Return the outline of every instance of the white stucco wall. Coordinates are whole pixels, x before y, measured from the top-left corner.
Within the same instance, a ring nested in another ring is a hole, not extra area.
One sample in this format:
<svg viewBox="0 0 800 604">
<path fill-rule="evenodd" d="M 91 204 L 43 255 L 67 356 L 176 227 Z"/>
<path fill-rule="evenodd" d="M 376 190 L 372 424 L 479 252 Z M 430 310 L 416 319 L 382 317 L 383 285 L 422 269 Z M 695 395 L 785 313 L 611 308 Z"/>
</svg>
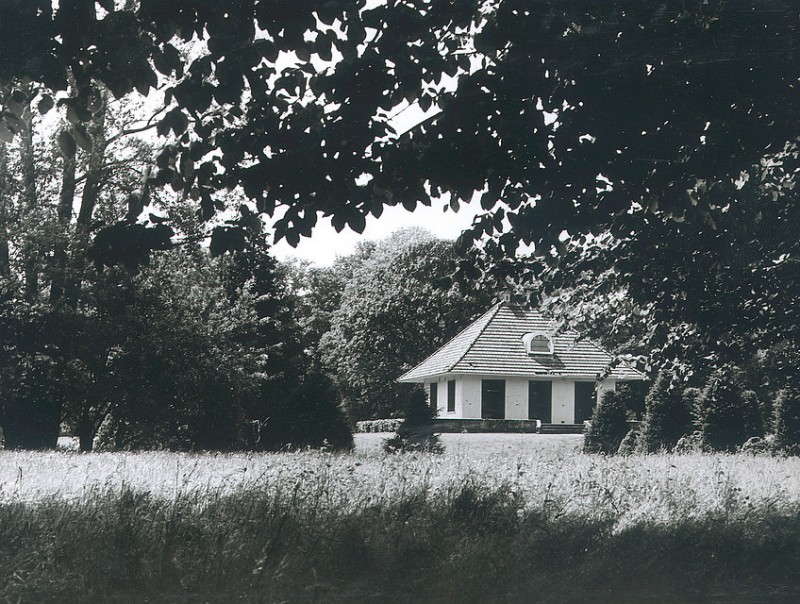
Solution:
<svg viewBox="0 0 800 604">
<path fill-rule="evenodd" d="M 437 405 L 438 415 L 443 417 L 446 416 L 447 395 L 446 382 L 443 378 L 439 378 L 436 383 L 437 383 Z"/>
<path fill-rule="evenodd" d="M 574 380 L 565 380 L 557 379 L 553 380 L 552 393 L 552 416 L 551 420 L 553 424 L 570 424 L 574 422 Z"/>
<path fill-rule="evenodd" d="M 438 395 L 437 409 L 439 418 L 481 419 L 481 404 L 482 378 L 478 376 L 451 376 L 456 382 L 456 397 L 455 412 L 447 413 L 447 377 L 441 377 L 436 380 Z M 574 424 L 574 407 L 575 379 L 552 379 L 552 424 Z M 528 377 L 505 377 L 506 385 L 505 419 L 528 419 Z M 607 380 L 599 384 L 597 393 L 598 399 L 606 390 L 615 390 L 616 384 L 615 380 Z M 428 393 L 430 381 L 425 386 Z"/>
<path fill-rule="evenodd" d="M 456 388 L 456 404 L 455 411 L 448 413 L 447 410 L 447 384 L 448 380 L 444 377 L 441 377 L 434 381 L 425 383 L 426 393 L 430 396 L 430 384 L 435 383 L 437 387 L 437 417 L 444 418 L 460 418 L 460 404 L 458 390 L 458 382 Z M 428 399 L 430 404 L 430 398 Z"/>
<path fill-rule="evenodd" d="M 462 376 L 458 378 L 457 387 L 457 393 L 459 382 L 461 385 L 461 395 L 460 399 L 462 403 L 461 413 L 461 417 L 471 419 L 481 419 L 481 380 L 479 377 L 467 376 Z"/>
<path fill-rule="evenodd" d="M 506 384 L 505 419 L 528 419 L 528 378 L 507 378 Z"/>
</svg>

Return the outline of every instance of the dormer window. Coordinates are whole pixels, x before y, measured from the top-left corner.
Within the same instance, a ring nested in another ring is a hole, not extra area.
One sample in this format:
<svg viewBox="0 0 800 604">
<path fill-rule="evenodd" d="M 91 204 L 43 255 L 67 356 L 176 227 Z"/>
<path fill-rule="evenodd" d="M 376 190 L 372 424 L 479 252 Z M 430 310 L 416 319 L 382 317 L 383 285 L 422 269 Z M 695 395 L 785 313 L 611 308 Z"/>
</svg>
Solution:
<svg viewBox="0 0 800 604">
<path fill-rule="evenodd" d="M 551 335 L 546 332 L 539 332 L 532 332 L 525 335 L 522 339 L 526 349 L 527 354 L 532 355 L 553 355 L 553 340 Z"/>
</svg>

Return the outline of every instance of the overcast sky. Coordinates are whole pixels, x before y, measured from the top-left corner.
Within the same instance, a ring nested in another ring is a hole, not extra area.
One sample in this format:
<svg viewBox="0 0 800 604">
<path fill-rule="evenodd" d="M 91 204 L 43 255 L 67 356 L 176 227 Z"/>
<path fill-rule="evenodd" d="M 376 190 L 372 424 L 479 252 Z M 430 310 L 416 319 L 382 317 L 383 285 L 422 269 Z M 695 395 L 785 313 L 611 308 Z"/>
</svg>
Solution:
<svg viewBox="0 0 800 604">
<path fill-rule="evenodd" d="M 308 260 L 319 265 L 330 265 L 337 256 L 344 256 L 353 252 L 357 243 L 362 240 L 378 240 L 386 237 L 399 228 L 410 226 L 419 226 L 428 230 L 438 237 L 454 240 L 464 229 L 470 226 L 475 215 L 480 212 L 479 202 L 473 201 L 470 205 L 462 204 L 458 213 L 443 210 L 443 203 L 429 207 L 420 206 L 413 212 L 409 212 L 401 206 L 385 208 L 381 218 L 367 217 L 365 232 L 360 235 L 346 227 L 341 233 L 337 233 L 330 223 L 330 219 L 320 219 L 311 238 L 302 238 L 297 248 L 292 248 L 284 240 L 275 245 L 272 250 L 276 257 L 283 260 L 293 257 Z"/>
</svg>

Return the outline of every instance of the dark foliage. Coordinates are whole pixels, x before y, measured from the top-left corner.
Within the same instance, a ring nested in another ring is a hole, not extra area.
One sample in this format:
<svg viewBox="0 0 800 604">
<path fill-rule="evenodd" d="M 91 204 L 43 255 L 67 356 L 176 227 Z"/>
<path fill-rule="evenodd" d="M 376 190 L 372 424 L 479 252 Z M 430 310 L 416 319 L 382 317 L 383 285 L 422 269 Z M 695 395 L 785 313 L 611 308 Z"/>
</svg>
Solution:
<svg viewBox="0 0 800 604">
<path fill-rule="evenodd" d="M 774 421 L 775 449 L 793 455 L 800 455 L 800 390 L 795 386 L 788 386 L 781 394 L 775 402 Z"/>
<path fill-rule="evenodd" d="M 404 426 L 408 427 L 425 425 L 430 423 L 435 418 L 435 411 L 428 403 L 426 394 L 421 387 L 417 386 L 409 393 L 401 409 L 401 417 L 404 418 Z"/>
<path fill-rule="evenodd" d="M 38 355 L 26 355 L 15 358 L 15 365 L 0 372 L 0 389 L 3 393 L 3 399 L 0 405 L 0 424 L 5 438 L 4 445 L 6 449 L 47 449 L 54 448 L 58 438 L 64 392 L 60 391 L 58 380 L 58 373 L 49 358 Z"/>
<path fill-rule="evenodd" d="M 734 451 L 751 437 L 764 435 L 758 416 L 758 407 L 753 405 L 754 397 L 746 396 L 736 371 L 732 367 L 726 366 L 715 372 L 706 388 L 701 402 L 702 416 L 702 431 L 704 444 L 711 449 L 717 451 Z"/>
<path fill-rule="evenodd" d="M 397 232 L 383 241 L 354 269 L 342 295 L 340 306 L 331 316 L 331 329 L 322 339 L 322 353 L 326 368 L 333 374 L 345 400 L 346 408 L 351 421 L 399 417 L 416 386 L 397 382 L 397 378 L 443 344 L 474 317 L 487 309 L 492 299 L 491 291 L 452 283 L 449 278 L 457 263 L 452 243 L 436 239 L 424 231 L 408 229 Z"/>
<path fill-rule="evenodd" d="M 272 399 L 269 410 L 272 414 L 265 418 L 250 419 L 247 440 L 247 447 L 257 450 L 295 450 L 307 447 L 324 447 L 334 450 L 350 450 L 353 445 L 352 432 L 345 416 L 338 405 L 339 395 L 332 381 L 326 376 L 317 372 L 312 372 L 303 377 L 293 393 L 283 401 Z"/>
<path fill-rule="evenodd" d="M 630 419 L 641 419 L 645 411 L 645 401 L 649 386 L 648 381 L 637 381 L 635 382 L 617 382 L 615 391 L 616 396 L 627 411 Z"/>
<path fill-rule="evenodd" d="M 384 450 L 390 453 L 415 452 L 442 453 L 445 449 L 438 436 L 434 431 L 433 419 L 436 413 L 427 402 L 427 397 L 423 389 L 417 386 L 409 389 L 409 393 L 403 402 L 401 410 L 402 422 L 394 435 L 384 441 Z"/>
<path fill-rule="evenodd" d="M 162 285 L 151 289 L 128 288 L 121 307 L 116 307 L 110 317 L 119 331 L 116 350 L 103 382 L 88 385 L 89 393 L 74 392 L 75 397 L 91 395 L 93 386 L 101 389 L 101 397 L 86 402 L 106 403 L 98 407 L 106 412 L 93 419 L 95 433 L 105 421 L 101 445 L 105 449 L 232 450 L 242 447 L 241 430 L 243 419 L 241 400 L 247 384 L 239 378 L 231 355 L 235 352 L 220 334 L 209 333 L 205 324 L 195 315 L 185 313 L 186 307 L 165 301 Z M 79 428 L 91 406 L 76 408 L 76 423 Z"/>
<path fill-rule="evenodd" d="M 352 445 L 352 433 L 340 408 L 340 395 L 334 383 L 314 367 L 313 359 L 306 353 L 302 328 L 297 319 L 295 300 L 287 282 L 285 269 L 279 266 L 264 245 L 257 245 L 234 255 L 226 279 L 227 293 L 232 300 L 246 302 L 256 320 L 235 328 L 235 338 L 254 355 L 254 368 L 260 377 L 252 390 L 243 399 L 244 412 L 249 425 L 246 442 L 248 447 L 264 450 L 327 446 L 338 449 L 349 449 Z"/>
<path fill-rule="evenodd" d="M 680 387 L 672 382 L 671 376 L 662 372 L 657 377 L 646 397 L 644 417 L 640 427 L 640 434 L 638 440 L 638 446 L 643 452 L 650 453 L 661 451 L 671 451 L 675 446 L 680 438 L 692 431 L 692 413 L 691 408 Z"/>
<path fill-rule="evenodd" d="M 624 403 L 624 398 L 619 396 L 613 391 L 605 391 L 592 414 L 590 425 L 585 432 L 583 450 L 586 453 L 616 454 L 623 440 L 630 430 L 627 421 L 628 413 Z"/>
</svg>

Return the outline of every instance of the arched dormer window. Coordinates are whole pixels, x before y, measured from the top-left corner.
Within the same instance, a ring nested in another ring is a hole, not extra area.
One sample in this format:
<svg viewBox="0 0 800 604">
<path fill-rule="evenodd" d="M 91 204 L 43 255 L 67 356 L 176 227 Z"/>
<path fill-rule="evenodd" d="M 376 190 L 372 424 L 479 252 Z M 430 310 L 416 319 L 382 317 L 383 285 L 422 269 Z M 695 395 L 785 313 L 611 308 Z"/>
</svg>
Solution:
<svg viewBox="0 0 800 604">
<path fill-rule="evenodd" d="M 553 355 L 553 341 L 552 337 L 548 332 L 538 331 L 525 334 L 522 339 L 527 354 L 532 355 Z"/>
</svg>

